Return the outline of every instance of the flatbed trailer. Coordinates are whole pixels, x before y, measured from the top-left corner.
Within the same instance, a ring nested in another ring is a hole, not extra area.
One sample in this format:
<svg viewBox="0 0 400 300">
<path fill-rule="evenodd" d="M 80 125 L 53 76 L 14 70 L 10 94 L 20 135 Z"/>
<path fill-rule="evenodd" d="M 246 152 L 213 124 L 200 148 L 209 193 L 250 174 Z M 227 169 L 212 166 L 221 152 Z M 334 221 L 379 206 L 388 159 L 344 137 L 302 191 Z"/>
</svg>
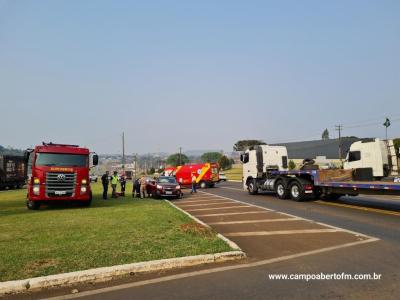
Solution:
<svg viewBox="0 0 400 300">
<path fill-rule="evenodd" d="M 255 194 L 261 191 L 274 191 L 279 198 L 284 199 L 291 198 L 296 201 L 301 201 L 311 196 L 315 198 L 321 198 L 335 200 L 345 195 L 356 196 L 359 194 L 382 195 L 400 195 L 400 182 L 382 181 L 356 181 L 349 179 L 344 180 L 326 179 L 326 174 L 330 172 L 335 172 L 335 170 L 293 170 L 291 171 L 271 171 L 267 172 L 265 178 L 259 179 L 247 180 L 244 184 L 250 194 Z M 351 177 L 351 170 L 339 170 L 336 172 L 347 172 Z"/>
</svg>

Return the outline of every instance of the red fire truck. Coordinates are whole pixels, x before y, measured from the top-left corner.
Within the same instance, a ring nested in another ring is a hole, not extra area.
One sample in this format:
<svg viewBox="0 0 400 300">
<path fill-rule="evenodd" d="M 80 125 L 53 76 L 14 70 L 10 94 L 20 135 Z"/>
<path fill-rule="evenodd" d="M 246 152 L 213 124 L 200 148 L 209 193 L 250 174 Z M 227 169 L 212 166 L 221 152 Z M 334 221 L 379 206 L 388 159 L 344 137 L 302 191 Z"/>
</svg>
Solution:
<svg viewBox="0 0 400 300">
<path fill-rule="evenodd" d="M 37 146 L 33 149 L 28 149 L 25 155 L 25 159 L 30 162 L 32 171 L 28 182 L 27 207 L 34 210 L 39 209 L 41 204 L 45 202 L 50 203 L 57 201 L 76 201 L 82 206 L 90 206 L 92 199 L 92 195 L 89 177 L 90 163 L 89 161 L 92 156 L 92 165 L 98 165 L 98 156 L 95 154 L 92 155 L 87 148 L 83 148 L 76 145 L 71 145 L 47 143 L 43 143 L 43 145 Z"/>
<path fill-rule="evenodd" d="M 187 186 L 191 185 L 191 178 L 193 173 L 196 177 L 196 182 L 201 188 L 214 187 L 215 183 L 219 183 L 219 165 L 216 163 L 204 163 L 202 164 L 190 164 L 181 166 L 173 167 L 169 167 L 164 170 L 164 174 L 167 176 L 175 176 L 177 181 L 183 186 Z"/>
</svg>

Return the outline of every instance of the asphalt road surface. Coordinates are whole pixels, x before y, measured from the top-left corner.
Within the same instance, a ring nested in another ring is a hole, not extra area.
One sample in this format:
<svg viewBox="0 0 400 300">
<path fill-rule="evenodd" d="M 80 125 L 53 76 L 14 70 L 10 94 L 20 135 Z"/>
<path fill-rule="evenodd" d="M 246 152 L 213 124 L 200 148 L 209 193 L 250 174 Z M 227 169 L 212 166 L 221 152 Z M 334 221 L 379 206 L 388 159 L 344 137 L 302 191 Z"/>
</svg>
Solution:
<svg viewBox="0 0 400 300">
<path fill-rule="evenodd" d="M 278 199 L 272 195 L 249 195 L 242 190 L 240 183 L 228 182 L 173 203 L 200 219 L 238 244 L 248 255 L 248 259 L 242 262 L 196 268 L 161 274 L 155 274 L 128 280 L 112 282 L 100 285 L 78 287 L 79 293 L 71 295 L 71 289 L 49 291 L 23 296 L 23 298 L 86 299 L 400 299 L 400 197 L 389 196 L 345 198 L 336 202 L 313 201 L 299 202 Z M 295 274 L 305 274 L 309 276 L 320 276 L 321 273 L 330 276 L 368 274 L 377 278 L 373 280 L 283 280 L 271 279 L 270 275 L 278 274 L 300 276 Z"/>
</svg>

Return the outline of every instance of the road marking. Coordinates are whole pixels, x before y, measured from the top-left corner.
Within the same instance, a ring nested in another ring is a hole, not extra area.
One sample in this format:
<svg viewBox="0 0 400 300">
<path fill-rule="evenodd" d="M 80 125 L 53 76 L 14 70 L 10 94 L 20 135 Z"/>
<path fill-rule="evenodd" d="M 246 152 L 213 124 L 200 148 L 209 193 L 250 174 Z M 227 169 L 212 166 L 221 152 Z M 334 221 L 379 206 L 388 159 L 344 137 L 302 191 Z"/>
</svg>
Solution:
<svg viewBox="0 0 400 300">
<path fill-rule="evenodd" d="M 183 200 L 182 202 L 182 200 L 176 203 L 188 203 L 199 202 L 203 202 L 216 201 L 220 200 L 219 198 L 215 197 L 207 197 L 209 198 L 205 198 L 193 200 L 196 198 L 188 198 L 192 200 Z"/>
<path fill-rule="evenodd" d="M 216 200 L 213 202 L 217 201 L 219 201 L 215 203 L 211 203 L 193 204 L 186 205 L 183 203 L 178 206 L 184 208 L 189 207 L 206 206 L 210 205 L 214 205 L 227 204 L 232 203 L 232 201 L 226 201 Z"/>
<path fill-rule="evenodd" d="M 301 219 L 297 218 L 280 218 L 278 219 L 270 219 L 254 220 L 236 221 L 217 222 L 211 223 L 206 223 L 209 225 L 221 225 L 240 224 L 246 224 L 257 223 L 274 222 L 293 221 L 302 221 Z"/>
<path fill-rule="evenodd" d="M 185 211 L 192 212 L 198 211 L 211 210 L 219 210 L 223 209 L 242 208 L 248 208 L 252 206 L 248 205 L 237 205 L 235 206 L 219 207 L 198 208 L 192 209 L 188 209 Z"/>
<path fill-rule="evenodd" d="M 246 190 L 237 188 L 225 187 L 218 187 L 224 189 L 236 190 L 240 191 L 245 192 L 245 191 Z"/>
<path fill-rule="evenodd" d="M 235 265 L 215 268 L 172 275 L 130 283 L 110 287 L 102 288 L 95 290 L 86 291 L 75 294 L 71 294 L 42 299 L 43 300 L 60 300 L 73 299 L 95 295 L 113 292 L 126 289 L 170 281 L 175 280 L 204 275 L 227 271 L 249 268 L 262 266 L 270 264 L 312 255 L 355 246 L 378 241 L 379 239 L 375 238 L 371 238 L 366 240 L 348 243 L 336 246 L 333 246 L 304 252 L 280 257 L 258 261 L 252 263 Z"/>
<path fill-rule="evenodd" d="M 293 217 L 316 224 L 322 225 L 329 228 L 336 229 L 358 236 L 361 236 L 366 237 L 371 239 L 375 239 L 375 237 L 374 237 L 347 229 L 341 228 L 321 222 L 317 222 L 312 220 L 300 217 L 290 214 L 282 212 L 277 211 L 275 212 L 286 216 Z M 250 203 L 226 197 L 216 195 L 211 193 L 205 192 L 200 192 L 204 194 L 209 194 L 213 196 L 216 196 L 222 199 L 226 199 L 234 201 L 240 203 L 249 205 L 270 211 L 275 211 L 264 207 Z"/>
<path fill-rule="evenodd" d="M 372 208 L 359 206 L 347 204 L 337 203 L 329 202 L 318 200 L 314 202 L 325 205 L 327 205 L 350 208 L 365 211 L 374 212 L 383 214 L 400 216 L 400 212 L 391 211 L 382 209 Z"/>
<path fill-rule="evenodd" d="M 267 212 L 259 211 L 251 211 L 247 212 L 241 212 L 225 213 L 210 214 L 202 215 L 198 215 L 195 217 L 202 217 L 219 216 L 226 216 L 235 215 L 252 214 L 256 214 L 265 213 Z"/>
<path fill-rule="evenodd" d="M 264 231 L 246 232 L 242 232 L 224 233 L 225 236 L 235 237 L 248 236 L 260 236 L 279 235 L 283 235 L 300 234 L 321 233 L 327 233 L 340 232 L 343 230 L 331 229 L 307 229 L 305 230 L 289 230 L 269 231 Z"/>
</svg>

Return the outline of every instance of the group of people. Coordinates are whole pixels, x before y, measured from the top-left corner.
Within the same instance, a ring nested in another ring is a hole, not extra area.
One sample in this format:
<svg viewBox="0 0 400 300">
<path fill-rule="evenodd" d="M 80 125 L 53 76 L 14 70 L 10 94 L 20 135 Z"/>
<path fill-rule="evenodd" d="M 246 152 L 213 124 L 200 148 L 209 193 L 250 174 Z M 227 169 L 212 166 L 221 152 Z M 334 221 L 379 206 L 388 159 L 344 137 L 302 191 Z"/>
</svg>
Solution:
<svg viewBox="0 0 400 300">
<path fill-rule="evenodd" d="M 112 193 L 111 196 L 113 198 L 123 197 L 125 196 L 126 182 L 126 177 L 122 175 L 123 176 L 118 176 L 118 172 L 116 171 L 113 172 L 113 175 L 110 176 L 109 171 L 107 171 L 102 175 L 101 180 L 103 187 L 103 199 L 106 200 L 108 199 L 108 189 L 111 182 Z M 133 197 L 136 198 L 136 197 L 145 198 L 146 194 L 146 186 L 147 182 L 145 177 L 143 175 L 142 177 L 134 181 L 133 193 Z M 117 193 L 117 186 L 119 182 L 121 186 L 121 192 Z"/>
<path fill-rule="evenodd" d="M 103 199 L 106 200 L 108 199 L 108 188 L 111 182 L 112 193 L 111 198 L 125 197 L 126 177 L 122 175 L 123 176 L 118 176 L 118 172 L 114 171 L 112 176 L 109 175 L 109 171 L 107 171 L 102 175 L 101 179 L 103 187 Z M 133 198 L 139 197 L 142 199 L 146 197 L 147 189 L 147 182 L 146 177 L 142 176 L 134 181 L 132 194 Z M 197 193 L 196 186 L 196 178 L 195 173 L 192 173 L 191 180 L 191 194 Z M 118 194 L 117 189 L 118 181 L 121 186 L 121 192 Z"/>
</svg>

